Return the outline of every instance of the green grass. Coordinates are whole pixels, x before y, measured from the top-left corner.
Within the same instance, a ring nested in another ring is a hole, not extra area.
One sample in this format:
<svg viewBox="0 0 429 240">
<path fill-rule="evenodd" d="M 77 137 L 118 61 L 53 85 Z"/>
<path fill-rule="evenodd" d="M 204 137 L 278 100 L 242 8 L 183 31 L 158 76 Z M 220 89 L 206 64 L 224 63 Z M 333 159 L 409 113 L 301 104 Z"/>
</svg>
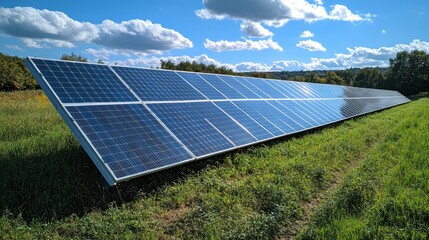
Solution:
<svg viewBox="0 0 429 240">
<path fill-rule="evenodd" d="M 225 239 L 280 238 L 289 233 L 291 228 L 303 229 L 298 237 L 305 239 L 312 238 L 428 238 L 429 215 L 428 210 L 429 160 L 429 100 L 425 98 L 411 103 L 307 133 L 252 147 L 214 158 L 204 160 L 139 178 L 112 188 L 106 186 L 102 177 L 42 92 L 38 91 L 0 93 L 0 205 L 2 214 L 0 218 L 0 239 L 68 238 L 79 239 L 167 239 L 174 238 L 185 239 L 194 238 Z M 304 205 L 336 185 L 337 179 L 342 179 L 338 187 L 313 213 L 309 226 L 293 226 L 308 214 Z"/>
</svg>

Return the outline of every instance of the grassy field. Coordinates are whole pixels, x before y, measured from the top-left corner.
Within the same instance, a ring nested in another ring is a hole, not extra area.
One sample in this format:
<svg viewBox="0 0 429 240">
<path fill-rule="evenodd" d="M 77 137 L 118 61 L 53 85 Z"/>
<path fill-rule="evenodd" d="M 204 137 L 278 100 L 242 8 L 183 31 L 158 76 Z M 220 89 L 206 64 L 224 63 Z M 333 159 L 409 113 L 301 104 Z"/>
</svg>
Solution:
<svg viewBox="0 0 429 240">
<path fill-rule="evenodd" d="M 83 239 L 286 239 L 293 237 L 303 239 L 429 239 L 429 98 L 423 98 L 401 106 L 347 121 L 308 133 L 286 138 L 146 176 L 109 188 L 82 148 L 41 91 L 0 93 L 0 239 L 68 238 Z"/>
</svg>

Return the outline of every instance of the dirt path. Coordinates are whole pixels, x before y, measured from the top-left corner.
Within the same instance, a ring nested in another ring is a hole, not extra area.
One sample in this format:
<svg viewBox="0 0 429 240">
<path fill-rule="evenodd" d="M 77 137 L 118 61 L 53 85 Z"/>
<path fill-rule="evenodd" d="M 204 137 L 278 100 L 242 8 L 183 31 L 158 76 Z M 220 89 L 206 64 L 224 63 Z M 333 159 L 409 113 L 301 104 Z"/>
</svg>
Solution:
<svg viewBox="0 0 429 240">
<path fill-rule="evenodd" d="M 347 167 L 341 170 L 334 173 L 334 177 L 332 181 L 322 190 L 317 193 L 310 201 L 306 202 L 302 205 L 303 213 L 302 217 L 291 223 L 286 226 L 283 230 L 281 234 L 278 239 L 284 240 L 289 239 L 293 239 L 304 229 L 309 225 L 311 218 L 312 214 L 316 207 L 324 201 L 333 193 L 340 183 L 344 176 L 352 170 L 358 167 L 358 164 L 362 158 L 357 158 L 348 164 Z"/>
</svg>

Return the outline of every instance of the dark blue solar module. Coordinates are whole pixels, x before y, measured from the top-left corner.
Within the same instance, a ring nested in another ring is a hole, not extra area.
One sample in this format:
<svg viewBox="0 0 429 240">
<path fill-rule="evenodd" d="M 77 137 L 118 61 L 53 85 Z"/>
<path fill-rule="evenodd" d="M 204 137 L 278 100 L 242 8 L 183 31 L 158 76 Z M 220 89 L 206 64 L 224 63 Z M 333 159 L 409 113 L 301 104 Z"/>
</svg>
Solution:
<svg viewBox="0 0 429 240">
<path fill-rule="evenodd" d="M 325 84 L 320 84 L 220 75 L 124 67 L 31 58 L 26 60 L 26 64 L 49 98 L 110 185 L 142 175 L 255 143 L 324 125 L 408 102 L 407 98 L 395 91 L 349 87 Z"/>
<path fill-rule="evenodd" d="M 118 74 L 131 88 L 139 97 L 143 101 L 160 101 L 195 100 L 207 99 L 179 76 L 179 75 L 172 71 L 164 71 L 147 69 L 113 66 L 113 68 Z"/>
<path fill-rule="evenodd" d="M 108 66 L 104 65 L 87 64 L 71 62 L 36 59 L 32 59 L 34 64 L 43 76 L 46 81 L 58 97 L 61 102 L 66 103 L 97 102 L 113 102 L 138 101 L 126 87 L 115 75 Z"/>
<path fill-rule="evenodd" d="M 274 137 L 274 135 L 272 134 L 260 124 L 231 102 L 227 101 L 223 101 L 214 103 L 218 106 L 229 115 L 235 119 L 242 125 L 254 136 L 259 140 L 269 139 L 270 138 Z"/>
<path fill-rule="evenodd" d="M 287 98 L 287 96 L 281 92 L 281 89 L 278 89 L 272 86 L 262 79 L 254 78 L 250 78 L 246 77 L 242 79 L 245 79 L 248 83 L 249 84 L 254 86 L 265 93 L 272 98 Z"/>
<path fill-rule="evenodd" d="M 238 81 L 244 85 L 249 89 L 260 97 L 260 98 L 265 99 L 270 99 L 271 97 L 267 94 L 258 88 L 248 82 L 245 78 L 238 76 L 234 76 Z"/>
<path fill-rule="evenodd" d="M 298 131 L 294 129 L 288 124 L 289 119 L 283 114 L 272 106 L 266 101 L 236 101 L 235 104 L 247 114 L 258 122 L 262 125 L 275 136 L 279 136 L 294 132 Z"/>
<path fill-rule="evenodd" d="M 224 75 L 219 75 L 218 77 L 220 78 L 226 83 L 237 91 L 245 97 L 249 99 L 257 99 L 262 98 L 253 92 L 239 81 L 233 77 L 232 76 Z"/>
<path fill-rule="evenodd" d="M 229 99 L 245 99 L 246 97 L 233 88 L 218 77 L 218 75 L 210 74 L 198 74 L 203 78 L 219 91 Z"/>
<path fill-rule="evenodd" d="M 251 143 L 257 140 L 253 137 L 229 117 L 210 102 L 195 102 L 193 103 L 179 103 L 157 104 L 149 104 L 148 106 L 181 141 L 197 156 L 201 156 Z"/>
<path fill-rule="evenodd" d="M 133 104 L 129 105 L 111 105 L 89 106 L 71 106 L 66 108 L 100 155 L 101 159 L 111 170 L 117 179 L 132 175 L 138 174 L 184 161 L 192 159 L 191 155 L 169 134 L 141 104 Z"/>
<path fill-rule="evenodd" d="M 197 74 L 189 72 L 177 72 L 180 76 L 192 85 L 197 89 L 209 99 L 224 99 L 227 98 L 218 91 L 216 89 Z"/>
</svg>

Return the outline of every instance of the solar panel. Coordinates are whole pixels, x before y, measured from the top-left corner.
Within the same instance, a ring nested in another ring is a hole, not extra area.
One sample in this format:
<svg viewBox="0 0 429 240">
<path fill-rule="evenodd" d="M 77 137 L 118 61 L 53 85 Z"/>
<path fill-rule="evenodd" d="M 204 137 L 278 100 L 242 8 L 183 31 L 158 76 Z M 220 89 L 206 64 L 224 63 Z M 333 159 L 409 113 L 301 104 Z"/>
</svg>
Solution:
<svg viewBox="0 0 429 240">
<path fill-rule="evenodd" d="M 225 96 L 230 99 L 242 99 L 246 98 L 246 97 L 226 83 L 226 82 L 219 78 L 219 76 L 212 74 L 199 74 L 199 76 L 206 80 L 209 83 L 220 92 Z"/>
<path fill-rule="evenodd" d="M 117 179 L 147 171 L 163 167 L 167 164 L 172 164 L 193 159 L 193 158 L 157 121 L 142 104 L 132 104 L 128 105 L 107 105 L 85 106 L 73 106 L 65 107 L 88 140 L 93 145 L 102 161 L 109 167 Z"/>
<path fill-rule="evenodd" d="M 149 104 L 149 107 L 184 144 L 198 157 L 206 155 L 248 144 L 257 141 L 252 135 L 231 118 L 210 102 L 195 102 L 193 103 L 179 103 L 157 104 Z"/>
<path fill-rule="evenodd" d="M 207 99 L 201 94 L 195 88 L 180 77 L 177 73 L 170 71 L 160 71 L 151 69 L 133 68 L 113 66 L 112 68 L 118 75 L 138 96 L 142 101 L 163 101 L 186 100 L 196 100 Z"/>
<path fill-rule="evenodd" d="M 38 68 L 41 74 L 46 80 L 53 92 L 58 96 L 59 100 L 63 103 L 92 102 L 113 102 L 138 101 L 125 86 L 120 81 L 110 69 L 105 65 L 84 64 L 78 63 L 38 59 L 34 59 L 33 62 Z"/>
<path fill-rule="evenodd" d="M 408 102 L 408 98 L 395 91 L 349 87 L 325 84 L 306 83 L 278 80 L 222 75 L 104 65 L 52 60 L 36 58 L 27 58 L 26 64 L 47 95 L 95 164 L 110 185 L 156 171 L 260 142 L 313 128 Z"/>
</svg>

